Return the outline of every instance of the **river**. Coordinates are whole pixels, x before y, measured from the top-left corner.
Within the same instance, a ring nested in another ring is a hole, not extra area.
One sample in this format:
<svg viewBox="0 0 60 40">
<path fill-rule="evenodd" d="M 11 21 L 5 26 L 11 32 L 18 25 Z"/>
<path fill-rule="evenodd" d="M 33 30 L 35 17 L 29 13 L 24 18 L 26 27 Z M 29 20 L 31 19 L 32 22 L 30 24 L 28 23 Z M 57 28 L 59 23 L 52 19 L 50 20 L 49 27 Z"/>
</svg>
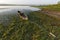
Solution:
<svg viewBox="0 0 60 40">
<path fill-rule="evenodd" d="M 2 24 L 6 26 L 8 23 L 9 25 L 11 21 L 12 22 L 14 16 L 18 21 L 18 16 L 17 12 L 18 10 L 27 14 L 28 14 L 32 11 L 37 11 L 41 9 L 39 9 L 34 7 L 26 6 L 0 6 L 0 24 Z"/>
</svg>

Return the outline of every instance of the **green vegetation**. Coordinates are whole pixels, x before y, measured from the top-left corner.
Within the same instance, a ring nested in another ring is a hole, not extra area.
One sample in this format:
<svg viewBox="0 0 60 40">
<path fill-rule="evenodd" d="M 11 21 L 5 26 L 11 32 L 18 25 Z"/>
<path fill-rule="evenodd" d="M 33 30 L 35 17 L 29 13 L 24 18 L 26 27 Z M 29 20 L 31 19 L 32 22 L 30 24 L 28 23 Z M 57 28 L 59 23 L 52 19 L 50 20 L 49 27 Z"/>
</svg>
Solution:
<svg viewBox="0 0 60 40">
<path fill-rule="evenodd" d="M 38 11 L 39 12 L 31 12 L 28 16 L 29 20 L 27 21 L 25 21 L 21 19 L 18 17 L 17 18 L 13 16 L 12 18 L 12 22 L 10 22 L 8 26 L 4 26 L 3 24 L 0 24 L 0 40 L 60 40 L 60 19 L 58 18 L 53 17 Z M 56 36 L 57 37 L 52 36 L 50 33 L 50 32 Z"/>
<path fill-rule="evenodd" d="M 51 5 L 39 6 L 35 6 L 33 7 L 42 8 L 50 10 L 59 11 L 60 11 L 60 4 L 54 4 L 56 5 Z"/>
</svg>

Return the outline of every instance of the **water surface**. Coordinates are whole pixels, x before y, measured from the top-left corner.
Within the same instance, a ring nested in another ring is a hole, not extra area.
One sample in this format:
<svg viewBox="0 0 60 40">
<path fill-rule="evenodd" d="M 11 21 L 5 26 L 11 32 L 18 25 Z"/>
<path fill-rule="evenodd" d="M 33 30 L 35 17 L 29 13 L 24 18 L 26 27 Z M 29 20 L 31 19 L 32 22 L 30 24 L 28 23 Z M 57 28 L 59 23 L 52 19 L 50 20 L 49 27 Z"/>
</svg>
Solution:
<svg viewBox="0 0 60 40">
<path fill-rule="evenodd" d="M 0 6 L 0 24 L 4 24 L 2 25 L 6 26 L 12 22 L 12 21 L 14 17 L 17 21 L 19 17 L 17 12 L 18 10 L 25 13 L 26 14 L 28 14 L 32 11 L 36 11 L 40 10 L 40 9 L 28 6 Z"/>
</svg>

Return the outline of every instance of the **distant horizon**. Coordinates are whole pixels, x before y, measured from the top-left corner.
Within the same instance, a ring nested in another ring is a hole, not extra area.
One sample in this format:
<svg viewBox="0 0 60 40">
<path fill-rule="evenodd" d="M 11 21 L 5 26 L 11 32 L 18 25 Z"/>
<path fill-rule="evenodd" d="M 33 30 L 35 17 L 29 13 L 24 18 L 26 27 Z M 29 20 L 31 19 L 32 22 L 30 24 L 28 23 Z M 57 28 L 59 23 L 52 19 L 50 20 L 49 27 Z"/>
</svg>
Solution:
<svg viewBox="0 0 60 40">
<path fill-rule="evenodd" d="M 6 4 L 0 4 L 1 7 L 1 5 L 4 6 L 10 6 L 8 5 L 15 6 L 13 5 L 20 6 L 18 5 L 24 6 L 35 5 L 37 6 L 42 5 L 56 5 L 54 4 L 10 4 L 4 3 Z M 58 4 L 57 2 L 56 4 Z"/>
</svg>

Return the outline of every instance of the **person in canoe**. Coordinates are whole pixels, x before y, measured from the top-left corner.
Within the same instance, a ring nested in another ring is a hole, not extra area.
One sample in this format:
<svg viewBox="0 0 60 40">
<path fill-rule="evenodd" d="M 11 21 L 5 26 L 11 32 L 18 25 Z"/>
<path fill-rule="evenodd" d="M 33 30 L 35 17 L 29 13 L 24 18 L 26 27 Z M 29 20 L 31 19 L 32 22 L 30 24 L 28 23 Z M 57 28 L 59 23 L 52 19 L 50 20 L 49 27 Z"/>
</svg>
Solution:
<svg viewBox="0 0 60 40">
<path fill-rule="evenodd" d="M 28 20 L 27 14 L 26 16 L 25 14 L 20 12 L 19 10 L 18 13 L 18 14 L 20 17 L 21 18 L 24 20 Z"/>
</svg>

